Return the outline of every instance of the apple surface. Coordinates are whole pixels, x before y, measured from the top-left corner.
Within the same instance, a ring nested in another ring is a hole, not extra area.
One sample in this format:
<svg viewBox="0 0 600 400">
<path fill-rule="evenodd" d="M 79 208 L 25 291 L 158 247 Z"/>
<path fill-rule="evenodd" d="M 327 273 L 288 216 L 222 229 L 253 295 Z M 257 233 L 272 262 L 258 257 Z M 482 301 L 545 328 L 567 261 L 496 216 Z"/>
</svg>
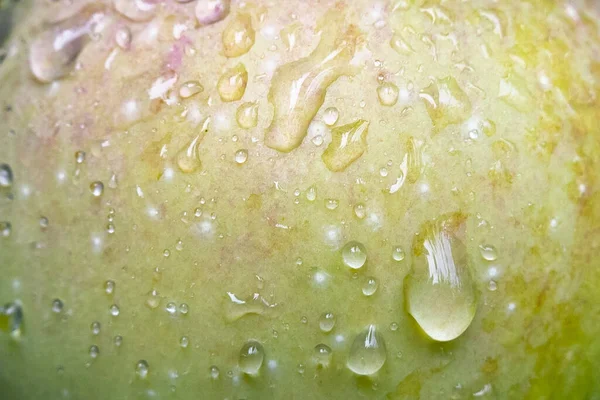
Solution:
<svg viewBox="0 0 600 400">
<path fill-rule="evenodd" d="M 0 399 L 18 399 L 600 399 L 600 39 L 600 14 L 596 0 L 445 1 L 441 0 L 97 0 L 7 0 L 0 5 Z"/>
</svg>

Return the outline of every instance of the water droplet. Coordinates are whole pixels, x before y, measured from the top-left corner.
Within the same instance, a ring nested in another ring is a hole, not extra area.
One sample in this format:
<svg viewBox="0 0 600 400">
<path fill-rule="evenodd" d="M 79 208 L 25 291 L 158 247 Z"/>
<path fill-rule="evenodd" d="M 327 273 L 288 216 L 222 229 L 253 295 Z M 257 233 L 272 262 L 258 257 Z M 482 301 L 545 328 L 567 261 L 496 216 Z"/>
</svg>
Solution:
<svg viewBox="0 0 600 400">
<path fill-rule="evenodd" d="M 234 67 L 227 70 L 225 72 L 219 79 L 217 83 L 217 90 L 222 101 L 225 102 L 230 102 L 240 100 L 243 96 L 246 89 L 248 78 L 248 74 L 244 64 L 240 63 Z"/>
<path fill-rule="evenodd" d="M 199 81 L 195 80 L 185 81 L 180 87 L 179 90 L 179 96 L 185 99 L 192 97 L 204 91 L 204 87 L 201 85 Z"/>
<path fill-rule="evenodd" d="M 384 83 L 380 85 L 377 89 L 377 93 L 379 101 L 383 106 L 391 106 L 395 105 L 398 99 L 399 93 L 399 89 L 395 84 L 388 82 L 389 83 Z"/>
<path fill-rule="evenodd" d="M 84 162 L 85 162 L 86 157 L 86 153 L 82 151 L 79 151 L 75 152 L 75 160 L 77 164 L 81 164 Z"/>
<path fill-rule="evenodd" d="M 220 372 L 219 368 L 217 366 L 213 365 L 209 368 L 209 370 L 211 378 L 215 380 L 219 378 Z"/>
<path fill-rule="evenodd" d="M 54 299 L 52 303 L 52 311 L 55 313 L 59 313 L 63 311 L 64 306 L 63 302 L 59 299 Z"/>
<path fill-rule="evenodd" d="M 489 137 L 493 136 L 496 132 L 496 126 L 495 124 L 492 120 L 486 119 L 481 122 L 481 126 L 484 134 L 488 137 Z"/>
<path fill-rule="evenodd" d="M 328 312 L 322 314 L 319 319 L 319 326 L 321 330 L 322 331 L 327 333 L 332 331 L 335 325 L 336 321 L 336 319 L 333 313 Z"/>
<path fill-rule="evenodd" d="M 118 347 L 120 347 L 122 344 L 123 339 L 122 336 L 118 335 L 114 337 L 114 345 Z"/>
<path fill-rule="evenodd" d="M 197 170 L 201 167 L 201 161 L 199 157 L 198 147 L 200 141 L 203 136 L 202 134 L 198 134 L 192 139 L 178 152 L 177 157 L 177 164 L 180 170 L 185 173 L 189 173 L 193 172 Z"/>
<path fill-rule="evenodd" d="M 115 41 L 118 46 L 122 49 L 127 50 L 130 48 L 132 39 L 132 34 L 130 29 L 126 26 L 123 26 L 118 29 L 117 30 L 115 34 Z"/>
<path fill-rule="evenodd" d="M 364 330 L 356 336 L 351 346 L 349 355 L 347 361 L 347 367 L 353 372 L 358 375 L 371 375 L 379 371 L 384 364 L 387 358 L 385 342 L 381 333 L 377 330 L 376 326 L 371 324 Z"/>
<path fill-rule="evenodd" d="M 165 309 L 169 314 L 173 315 L 176 313 L 177 309 L 177 307 L 175 303 L 173 302 L 168 302 L 166 305 Z"/>
<path fill-rule="evenodd" d="M 367 147 L 367 143 L 366 139 L 368 132 L 369 123 L 363 119 L 356 122 L 333 128 L 331 132 L 332 139 L 330 144 L 322 155 L 322 159 L 328 169 L 335 172 L 343 171 L 351 164 L 361 157 Z"/>
<path fill-rule="evenodd" d="M 395 246 L 392 253 L 392 258 L 396 261 L 401 261 L 405 259 L 405 253 L 403 249 L 399 246 Z"/>
<path fill-rule="evenodd" d="M 363 286 L 362 291 L 365 296 L 372 296 L 377 291 L 378 285 L 376 279 L 372 277 L 368 277 L 365 282 Z"/>
<path fill-rule="evenodd" d="M 97 335 L 99 334 L 101 329 L 101 325 L 100 322 L 96 321 L 91 324 L 90 328 L 93 335 Z"/>
<path fill-rule="evenodd" d="M 412 47 L 408 44 L 400 34 L 394 34 L 391 39 L 390 41 L 390 45 L 398 54 L 403 55 L 409 55 L 410 53 L 414 53 L 414 51 Z"/>
<path fill-rule="evenodd" d="M 252 375 L 258 374 L 263 362 L 265 354 L 263 346 L 258 341 L 250 340 L 241 348 L 239 358 L 239 366 L 241 370 L 247 374 Z"/>
<path fill-rule="evenodd" d="M 187 315 L 189 311 L 189 307 L 187 303 L 181 303 L 179 307 L 179 310 L 180 314 L 185 315 Z"/>
<path fill-rule="evenodd" d="M 0 330 L 2 331 L 9 332 L 12 338 L 16 340 L 20 339 L 22 333 L 23 315 L 23 311 L 21 305 L 17 302 L 11 302 L 6 304 L 2 307 L 0 307 Z"/>
<path fill-rule="evenodd" d="M 313 186 L 312 186 L 308 188 L 306 192 L 306 196 L 307 200 L 312 202 L 313 201 L 316 199 L 316 188 Z"/>
<path fill-rule="evenodd" d="M 488 290 L 492 291 L 496 291 L 497 289 L 497 284 L 494 280 L 490 280 L 488 283 Z"/>
<path fill-rule="evenodd" d="M 90 357 L 94 359 L 98 357 L 99 353 L 99 349 L 98 346 L 95 345 L 91 345 L 89 349 L 89 353 Z"/>
<path fill-rule="evenodd" d="M 385 177 L 388 175 L 388 171 L 385 167 L 381 167 L 379 173 L 380 171 L 380 176 Z"/>
<path fill-rule="evenodd" d="M 350 64 L 356 50 L 359 33 L 355 27 L 344 27 L 345 19 L 344 14 L 337 11 L 329 11 L 318 24 L 321 32 L 321 38 L 317 47 L 308 57 L 285 64 L 277 68 L 273 76 L 268 98 L 274 109 L 273 120 L 265 135 L 265 144 L 269 147 L 282 152 L 288 152 L 298 147 L 302 142 L 307 133 L 309 125 L 324 102 L 328 87 L 341 76 L 354 74 L 355 70 Z"/>
<path fill-rule="evenodd" d="M 198 0 L 195 10 L 195 15 L 198 21 L 202 25 L 209 25 L 217 22 L 222 20 L 229 14 L 230 6 L 230 0 Z"/>
<path fill-rule="evenodd" d="M 471 103 L 466 93 L 461 89 L 456 80 L 451 76 L 446 78 L 437 80 L 421 91 L 419 95 L 426 107 L 435 128 L 439 131 L 451 124 L 455 124 L 465 121 L 469 116 L 471 112 Z"/>
<path fill-rule="evenodd" d="M 146 378 L 149 372 L 149 365 L 147 361 L 145 360 L 141 360 L 136 363 L 136 367 L 135 369 L 136 373 L 139 378 L 144 379 Z"/>
<path fill-rule="evenodd" d="M 318 367 L 325 368 L 329 367 L 331 360 L 332 356 L 332 352 L 331 348 L 324 344 L 319 344 L 315 346 L 314 351 L 313 359 L 315 363 Z"/>
<path fill-rule="evenodd" d="M 339 201 L 336 199 L 325 199 L 325 205 L 328 210 L 333 210 L 337 209 L 339 205 Z"/>
<path fill-rule="evenodd" d="M 0 164 L 0 187 L 2 187 L 7 188 L 12 186 L 13 182 L 13 175 L 11 167 L 7 164 Z"/>
<path fill-rule="evenodd" d="M 364 204 L 359 203 L 354 206 L 354 212 L 357 218 L 360 219 L 364 219 L 366 216 L 366 208 Z"/>
<path fill-rule="evenodd" d="M 323 120 L 326 125 L 331 126 L 335 125 L 335 124 L 338 120 L 339 116 L 339 112 L 337 108 L 333 107 L 329 107 L 324 111 L 323 116 Z"/>
<path fill-rule="evenodd" d="M 515 75 L 508 76 L 501 80 L 499 85 L 498 98 L 522 113 L 530 112 L 533 108 L 535 103 L 534 103 L 532 95 L 528 89 L 524 79 Z"/>
<path fill-rule="evenodd" d="M 323 144 L 324 140 L 323 136 L 321 135 L 316 135 L 311 139 L 312 143 L 316 146 L 320 146 Z"/>
<path fill-rule="evenodd" d="M 244 129 L 248 129 L 252 128 L 256 126 L 258 121 L 258 102 L 245 102 L 239 106 L 236 112 L 236 120 L 239 126 Z"/>
<path fill-rule="evenodd" d="M 461 335 L 470 325 L 474 317 L 477 306 L 476 294 L 471 276 L 468 256 L 465 241 L 466 217 L 459 213 L 445 215 L 433 222 L 425 222 L 413 242 L 413 258 L 411 271 L 405 279 L 404 285 L 405 303 L 409 314 L 413 317 L 428 336 L 437 341 L 450 341 Z"/>
<path fill-rule="evenodd" d="M 189 344 L 189 338 L 186 336 L 182 336 L 180 339 L 180 346 L 183 348 L 187 348 Z"/>
<path fill-rule="evenodd" d="M 112 304 L 114 305 L 111 305 L 109 310 L 111 315 L 116 317 L 117 316 L 120 314 L 120 310 L 118 306 L 116 304 Z"/>
<path fill-rule="evenodd" d="M 241 164 L 245 163 L 248 157 L 248 153 L 247 150 L 243 149 L 239 149 L 235 154 L 235 159 L 236 163 L 241 165 Z"/>
<path fill-rule="evenodd" d="M 393 331 L 397 331 L 399 327 L 398 323 L 394 322 L 390 324 L 390 330 Z"/>
<path fill-rule="evenodd" d="M 157 308 L 160 304 L 161 299 L 160 298 L 157 291 L 153 290 L 148 293 L 148 298 L 146 299 L 146 303 L 149 308 L 153 309 Z"/>
<path fill-rule="evenodd" d="M 114 233 L 116 229 L 114 225 L 115 224 L 110 223 L 108 225 L 107 223 L 106 229 L 107 233 L 111 234 L 115 234 Z"/>
<path fill-rule="evenodd" d="M 96 182 L 92 182 L 89 187 L 91 192 L 94 197 L 98 197 L 102 195 L 104 190 L 104 186 L 102 182 L 98 181 L 94 181 Z"/>
<path fill-rule="evenodd" d="M 342 255 L 344 264 L 353 269 L 358 269 L 362 267 L 365 263 L 367 258 L 366 248 L 362 243 L 355 241 L 350 241 L 343 247 L 342 251 Z"/>
<path fill-rule="evenodd" d="M 252 23 L 250 15 L 243 13 L 239 13 L 232 19 L 224 30 L 222 35 L 223 51 L 227 58 L 238 57 L 248 52 L 255 42 L 255 32 L 252 26 Z"/>
<path fill-rule="evenodd" d="M 165 249 L 163 252 L 163 256 L 166 258 L 170 257 L 170 251 L 169 249 Z"/>
<path fill-rule="evenodd" d="M 479 246 L 481 257 L 488 261 L 493 261 L 497 260 L 498 257 L 496 248 L 494 246 L 486 244 L 483 244 Z"/>
<path fill-rule="evenodd" d="M 12 231 L 12 225 L 10 222 L 6 221 L 0 221 L 0 236 L 1 236 L 5 238 L 10 236 Z"/>
</svg>

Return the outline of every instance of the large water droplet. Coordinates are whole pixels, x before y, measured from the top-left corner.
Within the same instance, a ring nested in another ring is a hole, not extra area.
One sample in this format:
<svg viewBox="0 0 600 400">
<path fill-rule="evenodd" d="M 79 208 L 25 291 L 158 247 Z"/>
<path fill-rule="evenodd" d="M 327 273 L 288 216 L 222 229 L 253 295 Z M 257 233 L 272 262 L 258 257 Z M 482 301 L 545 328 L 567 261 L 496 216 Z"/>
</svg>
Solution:
<svg viewBox="0 0 600 400">
<path fill-rule="evenodd" d="M 319 326 L 321 330 L 322 331 L 327 333 L 332 331 L 335 325 L 336 321 L 336 319 L 333 313 L 329 312 L 322 314 L 319 319 Z"/>
<path fill-rule="evenodd" d="M 399 94 L 399 89 L 395 84 L 387 82 L 389 83 L 384 83 L 377 88 L 377 93 L 379 101 L 382 105 L 387 106 L 393 106 L 397 102 Z"/>
<path fill-rule="evenodd" d="M 201 25 L 209 25 L 222 20 L 229 14 L 230 6 L 230 0 L 198 0 L 195 10 L 195 14 L 198 21 Z"/>
<path fill-rule="evenodd" d="M 255 293 L 247 298 L 243 299 L 239 298 L 232 292 L 227 292 L 228 298 L 229 299 L 226 303 L 226 318 L 230 321 L 235 321 L 247 315 L 251 314 L 262 315 L 270 309 L 277 306 L 277 303 L 270 304 L 268 300 L 258 293 Z"/>
<path fill-rule="evenodd" d="M 0 308 L 0 331 L 8 332 L 13 339 L 18 339 L 22 336 L 23 315 L 23 311 L 21 305 L 17 302 L 11 302 L 6 304 Z"/>
<path fill-rule="evenodd" d="M 115 304 L 114 304 L 110 306 L 109 311 L 111 315 L 116 317 L 117 316 L 120 314 L 120 310 L 118 306 Z"/>
<path fill-rule="evenodd" d="M 328 87 L 342 75 L 352 75 L 354 71 L 350 64 L 356 50 L 359 33 L 354 25 L 344 29 L 345 18 L 342 13 L 332 10 L 326 14 L 318 24 L 318 28 L 321 32 L 321 38 L 317 47 L 308 57 L 288 63 L 277 68 L 273 76 L 272 83 L 268 97 L 269 101 L 274 107 L 273 121 L 265 135 L 265 144 L 269 147 L 284 152 L 288 152 L 299 146 L 306 135 L 309 125 L 324 102 Z"/>
<path fill-rule="evenodd" d="M 377 330 L 376 326 L 371 324 L 363 331 L 356 336 L 351 346 L 347 362 L 347 367 L 356 374 L 361 375 L 371 375 L 379 371 L 384 364 L 387 356 L 385 342 L 381 333 Z"/>
<path fill-rule="evenodd" d="M 178 153 L 176 157 L 178 166 L 181 171 L 185 173 L 189 173 L 193 172 L 197 170 L 201 167 L 201 161 L 199 157 L 198 147 L 200 142 L 203 136 L 202 134 L 198 134 L 185 145 Z"/>
<path fill-rule="evenodd" d="M 149 372 L 149 365 L 147 361 L 145 360 L 139 360 L 136 364 L 135 370 L 138 377 L 142 379 L 146 378 Z"/>
<path fill-rule="evenodd" d="M 199 81 L 195 80 L 185 81 L 179 88 L 179 93 L 180 97 L 186 99 L 194 96 L 202 92 L 204 88 Z"/>
<path fill-rule="evenodd" d="M 223 50 L 226 57 L 237 57 L 247 53 L 254 44 L 255 40 L 255 32 L 252 26 L 251 16 L 245 13 L 240 13 L 233 18 L 223 32 L 222 36 Z"/>
<path fill-rule="evenodd" d="M 236 120 L 238 124 L 241 128 L 248 129 L 252 128 L 256 126 L 258 121 L 258 102 L 245 102 L 238 107 L 236 114 Z"/>
<path fill-rule="evenodd" d="M 322 155 L 322 159 L 328 169 L 335 172 L 343 171 L 351 164 L 363 155 L 367 147 L 367 138 L 369 122 L 361 119 L 356 122 L 333 128 L 331 131 L 332 140 L 325 151 Z"/>
<path fill-rule="evenodd" d="M 254 375 L 258 374 L 263 362 L 265 354 L 262 344 L 254 340 L 250 340 L 241 348 L 239 358 L 239 366 L 242 371 L 250 375 Z"/>
<path fill-rule="evenodd" d="M 405 278 L 404 285 L 405 299 L 407 310 L 413 317 L 428 336 L 437 341 L 450 341 L 461 335 L 471 323 L 474 317 L 477 305 L 476 295 L 470 269 L 469 260 L 465 244 L 466 217 L 459 213 L 445 215 L 434 222 L 425 222 L 413 242 L 413 259 L 411 273 Z"/>
<path fill-rule="evenodd" d="M 12 186 L 13 180 L 13 175 L 11 167 L 7 164 L 0 164 L 0 187 L 2 187 L 7 188 Z"/>
<path fill-rule="evenodd" d="M 240 63 L 234 67 L 227 70 L 224 73 L 219 79 L 217 83 L 217 90 L 222 101 L 229 102 L 240 100 L 243 96 L 246 89 L 248 78 L 248 74 L 244 64 Z"/>
<path fill-rule="evenodd" d="M 362 267 L 365 263 L 367 258 L 366 248 L 362 243 L 355 241 L 351 241 L 344 246 L 342 250 L 342 255 L 344 264 L 353 269 L 358 269 Z"/>
<path fill-rule="evenodd" d="M 330 365 L 332 357 L 332 351 L 330 347 L 324 344 L 317 344 L 314 349 L 313 359 L 316 365 L 321 368 L 326 368 Z"/>
<path fill-rule="evenodd" d="M 456 80 L 452 77 L 445 77 L 447 78 L 437 80 L 421 91 L 419 96 L 423 101 L 425 105 L 436 130 L 441 130 L 451 124 L 461 123 L 467 119 L 471 112 L 471 103 L 466 93 L 461 89 Z"/>
</svg>

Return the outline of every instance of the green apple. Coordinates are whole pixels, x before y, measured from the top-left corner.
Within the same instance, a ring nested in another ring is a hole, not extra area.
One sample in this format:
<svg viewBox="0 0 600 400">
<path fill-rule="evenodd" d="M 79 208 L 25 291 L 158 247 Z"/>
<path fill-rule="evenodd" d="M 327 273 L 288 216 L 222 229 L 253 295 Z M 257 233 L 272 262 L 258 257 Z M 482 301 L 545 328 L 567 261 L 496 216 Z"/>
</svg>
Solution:
<svg viewBox="0 0 600 400">
<path fill-rule="evenodd" d="M 600 399 L 600 173 L 600 18 L 596 1 L 292 0 L 106 0 L 2 1 L 0 88 L 0 387 L 1 399 L 469 399 Z"/>
</svg>

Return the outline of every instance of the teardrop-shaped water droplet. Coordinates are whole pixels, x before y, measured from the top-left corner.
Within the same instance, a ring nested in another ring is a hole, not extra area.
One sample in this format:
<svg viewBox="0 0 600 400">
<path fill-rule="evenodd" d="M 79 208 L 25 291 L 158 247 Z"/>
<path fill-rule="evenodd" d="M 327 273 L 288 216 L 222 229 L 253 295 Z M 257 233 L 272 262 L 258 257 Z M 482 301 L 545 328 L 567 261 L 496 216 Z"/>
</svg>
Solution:
<svg viewBox="0 0 600 400">
<path fill-rule="evenodd" d="M 258 117 L 258 102 L 247 102 L 240 105 L 237 110 L 236 115 L 236 120 L 238 124 L 241 128 L 248 129 L 255 127 L 257 125 Z"/>
<path fill-rule="evenodd" d="M 227 58 L 238 57 L 248 52 L 255 42 L 255 31 L 252 25 L 252 21 L 250 15 L 245 13 L 239 13 L 232 19 L 223 31 L 222 37 L 223 51 Z"/>
<path fill-rule="evenodd" d="M 243 96 L 245 92 L 248 79 L 248 74 L 244 64 L 240 63 L 236 65 L 236 66 L 225 71 L 219 79 L 217 83 L 217 90 L 222 101 L 225 102 L 230 102 L 240 100 Z"/>
<path fill-rule="evenodd" d="M 192 97 L 204 91 L 204 87 L 200 83 L 199 81 L 195 80 L 185 81 L 180 87 L 179 90 L 179 96 L 185 99 Z"/>
<path fill-rule="evenodd" d="M 413 243 L 413 259 L 411 271 L 404 280 L 404 288 L 406 308 L 427 335 L 437 341 L 450 341 L 461 335 L 469 326 L 474 318 L 477 305 L 476 295 L 470 269 L 469 260 L 465 244 L 466 217 L 459 213 L 442 215 L 437 221 L 424 223 Z"/>
<path fill-rule="evenodd" d="M 328 169 L 334 172 L 339 172 L 344 170 L 364 154 L 367 148 L 367 138 L 369 122 L 360 119 L 356 122 L 334 128 L 331 131 L 332 140 L 325 151 L 322 155 L 322 159 Z"/>
<path fill-rule="evenodd" d="M 358 375 L 371 375 L 379 371 L 386 361 L 387 353 L 385 342 L 382 335 L 377 329 L 375 325 L 371 324 L 364 330 L 358 334 L 352 343 L 347 361 L 347 367 L 353 372 Z"/>
<path fill-rule="evenodd" d="M 189 173 L 193 172 L 197 170 L 201 167 L 201 163 L 198 152 L 198 146 L 202 137 L 202 134 L 197 135 L 187 144 L 179 151 L 176 157 L 178 166 L 181 171 L 185 173 Z"/>
<path fill-rule="evenodd" d="M 358 269 L 362 267 L 365 263 L 367 258 L 367 254 L 365 246 L 361 243 L 356 241 L 351 241 L 344 246 L 342 250 L 342 254 L 343 260 L 345 265 L 353 269 Z"/>
<path fill-rule="evenodd" d="M 239 365 L 240 369 L 247 374 L 252 375 L 257 375 L 263 363 L 264 358 L 265 354 L 262 344 L 254 340 L 250 340 L 241 348 L 239 358 Z"/>
</svg>

